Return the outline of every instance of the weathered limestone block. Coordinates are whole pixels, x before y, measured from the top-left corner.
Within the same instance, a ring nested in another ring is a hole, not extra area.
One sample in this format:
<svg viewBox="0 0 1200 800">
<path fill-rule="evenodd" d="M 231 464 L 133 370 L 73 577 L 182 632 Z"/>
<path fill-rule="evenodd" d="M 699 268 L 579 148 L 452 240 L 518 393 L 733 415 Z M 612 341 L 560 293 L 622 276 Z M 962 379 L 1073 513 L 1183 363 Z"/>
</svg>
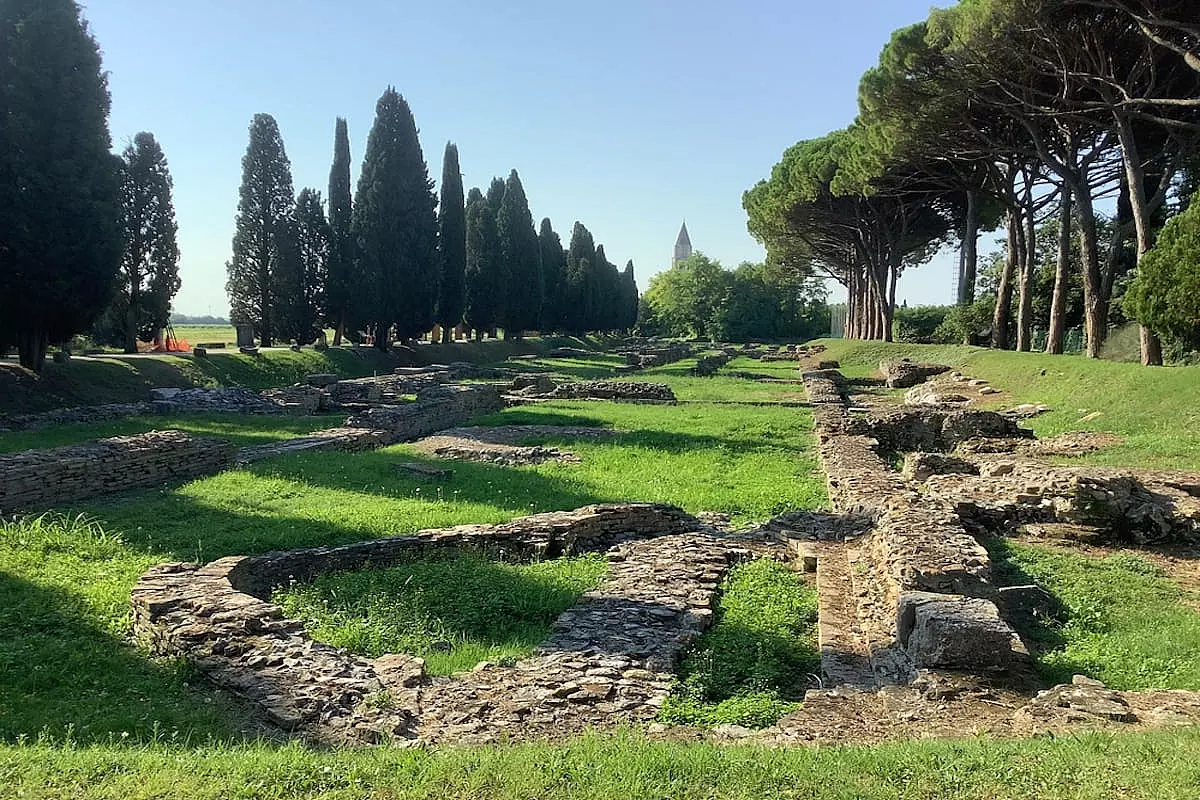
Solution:
<svg viewBox="0 0 1200 800">
<path fill-rule="evenodd" d="M 970 402 L 968 398 L 960 394 L 950 391 L 947 387 L 927 382 L 912 387 L 905 393 L 904 400 L 905 405 L 922 406 L 941 406 L 964 405 Z"/>
<path fill-rule="evenodd" d="M 946 365 L 913 361 L 904 357 L 903 359 L 886 360 L 880 363 L 879 369 L 889 388 L 907 388 L 923 382 L 930 377 L 950 371 L 951 367 Z"/>
<path fill-rule="evenodd" d="M 1015 633 L 1001 617 L 995 604 L 985 599 L 922 592 L 901 593 L 897 606 L 897 629 L 899 642 L 904 646 L 913 664 L 919 668 L 964 669 L 997 669 L 1007 667 L 1014 659 Z"/>
</svg>

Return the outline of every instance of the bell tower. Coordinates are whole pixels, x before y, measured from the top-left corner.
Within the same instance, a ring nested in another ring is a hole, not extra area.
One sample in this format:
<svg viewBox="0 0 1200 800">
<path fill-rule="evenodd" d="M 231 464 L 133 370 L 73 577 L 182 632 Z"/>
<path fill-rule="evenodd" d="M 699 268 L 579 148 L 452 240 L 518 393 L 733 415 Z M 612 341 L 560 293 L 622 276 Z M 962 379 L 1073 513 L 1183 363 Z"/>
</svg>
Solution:
<svg viewBox="0 0 1200 800">
<path fill-rule="evenodd" d="M 685 260 L 691 256 L 693 252 L 685 221 L 682 225 L 674 246 L 672 265 L 673 266 Z"/>
</svg>

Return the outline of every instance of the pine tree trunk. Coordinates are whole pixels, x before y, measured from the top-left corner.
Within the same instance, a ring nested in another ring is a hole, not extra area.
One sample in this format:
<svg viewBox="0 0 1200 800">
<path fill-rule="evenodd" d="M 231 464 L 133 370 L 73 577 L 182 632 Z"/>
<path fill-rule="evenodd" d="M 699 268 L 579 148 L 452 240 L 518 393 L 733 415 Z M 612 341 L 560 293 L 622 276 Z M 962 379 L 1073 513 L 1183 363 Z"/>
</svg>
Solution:
<svg viewBox="0 0 1200 800">
<path fill-rule="evenodd" d="M 1065 324 L 1065 310 L 1069 276 L 1072 212 L 1072 196 L 1069 189 L 1064 185 L 1061 189 L 1059 212 L 1059 231 L 1057 246 L 1056 270 L 1045 352 L 1052 354 L 1062 354 L 1064 350 Z"/>
<path fill-rule="evenodd" d="M 978 196 L 974 191 L 967 191 L 966 216 L 960 254 L 960 274 L 959 291 L 957 301 L 959 305 L 971 305 L 974 301 L 978 259 L 977 252 L 978 228 Z"/>
<path fill-rule="evenodd" d="M 124 352 L 127 354 L 133 354 L 137 353 L 136 320 L 136 309 L 133 301 L 126 311 L 124 323 Z"/>
<path fill-rule="evenodd" d="M 993 319 L 993 327 L 990 346 L 997 349 L 1009 349 L 1010 308 L 1013 290 L 1013 277 L 1017 268 L 1018 250 L 1017 212 L 1010 210 L 1007 219 L 1007 254 L 998 287 Z"/>
<path fill-rule="evenodd" d="M 1117 128 L 1120 140 L 1137 240 L 1137 265 L 1141 264 L 1143 256 L 1152 248 L 1152 233 L 1150 229 L 1150 210 L 1147 205 L 1145 186 L 1145 176 L 1129 116 L 1119 115 Z M 1144 326 L 1140 326 L 1141 363 L 1146 366 L 1162 366 L 1161 341 L 1156 334 Z"/>
<path fill-rule="evenodd" d="M 1104 291 L 1102 276 L 1099 266 L 1097 229 L 1091 196 L 1086 191 L 1076 194 L 1076 217 L 1080 230 L 1080 252 L 1083 270 L 1086 347 L 1086 355 L 1090 358 L 1097 358 L 1107 335 L 1108 301 Z"/>
<path fill-rule="evenodd" d="M 345 321 L 344 316 L 339 316 L 334 328 L 334 336 L 332 344 L 333 347 L 337 347 L 342 344 L 345 327 Z"/>
<path fill-rule="evenodd" d="M 450 344 L 453 340 L 453 329 L 449 327 L 443 327 L 441 333 L 441 344 Z"/>
<path fill-rule="evenodd" d="M 1033 281 L 1036 268 L 1036 222 L 1032 205 L 1032 197 L 1027 195 L 1020 233 L 1020 273 L 1017 339 L 1017 351 L 1028 352 L 1032 349 L 1033 307 Z"/>
<path fill-rule="evenodd" d="M 41 372 L 44 366 L 46 353 L 48 348 L 48 335 L 44 329 L 36 329 L 34 330 L 24 330 L 17 333 L 17 341 L 19 362 L 21 366 L 37 373 Z"/>
</svg>

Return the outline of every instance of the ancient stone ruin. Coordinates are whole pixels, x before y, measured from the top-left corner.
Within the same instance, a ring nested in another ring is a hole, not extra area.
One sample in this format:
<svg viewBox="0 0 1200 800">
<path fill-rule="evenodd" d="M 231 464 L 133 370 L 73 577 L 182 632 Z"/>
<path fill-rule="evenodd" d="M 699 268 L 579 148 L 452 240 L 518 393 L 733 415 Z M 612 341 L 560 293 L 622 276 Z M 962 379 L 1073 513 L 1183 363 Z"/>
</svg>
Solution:
<svg viewBox="0 0 1200 800">
<path fill-rule="evenodd" d="M 273 724 L 320 741 L 483 741 L 561 736 L 592 726 L 652 719 L 672 685 L 674 666 L 687 643 L 711 624 L 717 586 L 732 565 L 752 555 L 742 543 L 702 530 L 698 521 L 669 506 L 632 504 L 585 507 L 576 511 L 537 515 L 494 526 L 463 526 L 347 545 L 221 559 L 206 565 L 162 564 L 146 572 L 133 591 L 134 633 L 157 654 L 185 657 L 218 685 L 254 704 Z M 384 565 L 432 551 L 475 550 L 512 558 L 548 558 L 594 551 L 608 552 L 608 577 L 557 620 L 551 635 L 530 656 L 509 667 L 483 663 L 470 673 L 444 678 L 426 677 L 421 660 L 401 653 L 370 660 L 312 640 L 299 621 L 287 619 L 269 599 L 273 588 L 329 571 Z"/>
<path fill-rule="evenodd" d="M 43 509 L 53 505 L 81 500 L 125 489 L 163 485 L 175 481 L 216 473 L 232 466 L 237 454 L 236 447 L 224 440 L 192 436 L 182 431 L 168 430 L 99 440 L 77 445 L 0 455 L 0 515 Z"/>
</svg>

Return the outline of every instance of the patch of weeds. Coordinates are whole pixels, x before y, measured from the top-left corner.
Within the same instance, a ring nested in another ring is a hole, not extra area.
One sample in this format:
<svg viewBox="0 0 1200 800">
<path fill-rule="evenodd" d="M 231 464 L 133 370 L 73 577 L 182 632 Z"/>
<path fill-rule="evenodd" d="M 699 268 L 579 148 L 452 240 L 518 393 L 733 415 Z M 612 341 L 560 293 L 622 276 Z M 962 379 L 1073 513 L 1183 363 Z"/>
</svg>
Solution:
<svg viewBox="0 0 1200 800">
<path fill-rule="evenodd" d="M 777 561 L 763 559 L 736 566 L 725 579 L 717 611 L 717 624 L 697 641 L 684 658 L 677 689 L 665 700 L 658 719 L 669 724 L 713 725 L 727 723 L 759 728 L 770 725 L 797 707 L 812 674 L 819 669 L 819 654 L 816 644 L 817 601 L 815 589 L 807 585 L 801 576 Z"/>
<path fill-rule="evenodd" d="M 1200 614 L 1187 605 L 1187 594 L 1167 577 L 1159 566 L 1135 553 L 1117 553 L 1100 559 L 1044 546 L 995 539 L 987 544 L 1004 582 L 1036 582 L 1056 596 L 1065 610 L 1066 622 L 1049 626 L 1053 645 L 1038 656 L 1039 669 L 1047 682 L 1068 682 L 1072 674 L 1081 673 L 1094 677 L 1117 689 L 1200 689 Z"/>
<path fill-rule="evenodd" d="M 548 635 L 554 619 L 603 578 L 608 562 L 597 554 L 525 564 L 500 563 L 474 553 L 432 555 L 397 566 L 322 575 L 312 582 L 278 590 L 273 598 L 290 617 L 304 620 L 312 637 L 369 657 L 399 652 L 425 657 L 429 674 L 443 675 L 470 668 L 481 661 L 511 663 L 527 654 Z"/>
</svg>

